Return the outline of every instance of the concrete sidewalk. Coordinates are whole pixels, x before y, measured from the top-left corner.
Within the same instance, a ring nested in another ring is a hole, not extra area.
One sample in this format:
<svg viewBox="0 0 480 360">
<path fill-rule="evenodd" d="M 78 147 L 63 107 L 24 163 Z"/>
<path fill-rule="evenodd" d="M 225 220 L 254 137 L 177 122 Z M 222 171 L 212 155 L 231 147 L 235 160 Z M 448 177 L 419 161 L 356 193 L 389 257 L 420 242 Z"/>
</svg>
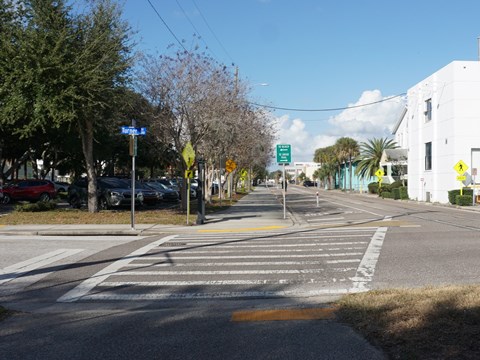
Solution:
<svg viewBox="0 0 480 360">
<path fill-rule="evenodd" d="M 284 213 L 283 204 L 271 189 L 264 186 L 259 186 L 225 211 L 207 215 L 205 224 L 187 226 L 152 224 L 135 224 L 133 230 L 131 224 L 76 224 L 28 225 L 0 225 L 0 234 L 6 235 L 10 234 L 23 235 L 62 236 L 79 236 L 83 235 L 96 236 L 108 235 L 123 236 L 139 235 L 143 236 L 168 233 L 224 232 L 267 230 L 287 228 L 294 225 L 294 221 L 288 212 Z"/>
</svg>

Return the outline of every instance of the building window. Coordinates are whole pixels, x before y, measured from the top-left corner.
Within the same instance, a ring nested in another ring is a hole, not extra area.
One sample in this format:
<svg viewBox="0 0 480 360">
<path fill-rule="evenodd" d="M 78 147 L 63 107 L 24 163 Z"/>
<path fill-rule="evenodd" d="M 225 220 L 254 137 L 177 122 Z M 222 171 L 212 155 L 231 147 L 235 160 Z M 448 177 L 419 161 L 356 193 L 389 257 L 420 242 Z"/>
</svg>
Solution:
<svg viewBox="0 0 480 360">
<path fill-rule="evenodd" d="M 425 170 L 431 170 L 432 168 L 432 144 L 433 143 L 429 142 L 425 144 Z"/>
<path fill-rule="evenodd" d="M 425 105 L 424 112 L 425 118 L 425 122 L 428 122 L 432 120 L 432 101 L 431 99 L 427 99 L 425 102 L 424 107 Z"/>
</svg>

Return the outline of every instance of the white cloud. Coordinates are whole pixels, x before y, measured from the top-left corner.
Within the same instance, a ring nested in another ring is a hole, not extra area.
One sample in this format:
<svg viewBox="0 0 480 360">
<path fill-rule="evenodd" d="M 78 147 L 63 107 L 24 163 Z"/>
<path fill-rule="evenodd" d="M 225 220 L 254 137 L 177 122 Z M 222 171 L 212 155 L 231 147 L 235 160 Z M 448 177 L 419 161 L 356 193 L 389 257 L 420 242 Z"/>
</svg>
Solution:
<svg viewBox="0 0 480 360">
<path fill-rule="evenodd" d="M 330 119 L 329 122 L 332 126 L 330 134 L 340 137 L 347 136 L 355 139 L 358 141 L 365 141 L 374 137 L 390 137 L 392 129 L 395 124 L 398 120 L 404 105 L 401 97 L 371 105 L 356 107 L 355 106 L 377 102 L 390 97 L 391 96 L 383 97 L 379 90 L 364 91 L 357 102 L 347 106 L 354 108 L 347 109 Z"/>
<path fill-rule="evenodd" d="M 328 122 L 330 126 L 326 129 L 322 129 L 321 133 L 317 131 L 306 130 L 306 123 L 299 118 L 290 119 L 289 114 L 276 118 L 277 127 L 278 143 L 291 144 L 293 161 L 312 161 L 315 149 L 328 146 L 333 145 L 338 138 L 343 137 L 350 137 L 360 142 L 377 137 L 387 137 L 391 136 L 391 131 L 393 127 L 398 120 L 404 105 L 402 98 L 397 98 L 372 105 L 358 107 L 347 109 L 336 115 L 330 118 Z M 348 107 L 356 106 L 380 101 L 391 96 L 383 97 L 379 90 L 364 91 L 356 103 L 348 104 Z"/>
</svg>

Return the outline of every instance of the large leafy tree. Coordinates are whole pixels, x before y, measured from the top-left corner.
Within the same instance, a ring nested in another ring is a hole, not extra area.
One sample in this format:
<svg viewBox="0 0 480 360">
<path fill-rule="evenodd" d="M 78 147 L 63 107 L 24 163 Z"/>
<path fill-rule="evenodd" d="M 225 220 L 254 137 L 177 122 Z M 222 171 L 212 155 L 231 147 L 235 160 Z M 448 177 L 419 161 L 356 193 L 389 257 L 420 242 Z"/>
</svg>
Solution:
<svg viewBox="0 0 480 360">
<path fill-rule="evenodd" d="M 360 160 L 356 169 L 356 174 L 362 179 L 373 177 L 375 173 L 378 169 L 380 165 L 380 161 L 384 150 L 389 149 L 393 149 L 398 147 L 394 141 L 395 140 L 384 138 L 376 138 L 360 143 L 360 154 L 356 160 Z"/>
<path fill-rule="evenodd" d="M 121 99 L 121 90 L 127 82 L 126 76 L 131 65 L 131 55 L 130 32 L 128 26 L 121 18 L 121 10 L 110 0 L 95 0 L 90 2 L 91 6 L 82 13 L 72 14 L 72 10 L 61 0 L 29 0 L 31 1 L 3 1 L 0 15 L 7 20 L 6 35 L 2 32 L 2 53 L 7 54 L 7 60 L 0 63 L 0 74 L 2 82 L 0 93 L 0 122 L 12 130 L 11 135 L 25 139 L 37 149 L 45 144 L 46 150 L 58 151 L 51 143 L 60 144 L 55 140 L 61 134 L 75 134 L 80 140 L 89 183 L 89 212 L 99 211 L 96 196 L 96 180 L 94 144 L 99 143 L 106 129 L 111 129 L 116 115 L 117 101 Z"/>
</svg>

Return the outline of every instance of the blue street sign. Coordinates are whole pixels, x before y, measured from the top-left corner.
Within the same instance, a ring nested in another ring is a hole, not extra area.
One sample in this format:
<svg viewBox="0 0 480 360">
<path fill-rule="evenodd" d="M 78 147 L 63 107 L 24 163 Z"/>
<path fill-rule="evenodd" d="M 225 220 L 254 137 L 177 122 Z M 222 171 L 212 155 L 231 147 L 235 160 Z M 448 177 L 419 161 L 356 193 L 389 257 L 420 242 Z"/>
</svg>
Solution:
<svg viewBox="0 0 480 360">
<path fill-rule="evenodd" d="M 121 134 L 128 135 L 138 135 L 145 136 L 146 134 L 146 128 L 142 127 L 143 128 L 139 128 L 131 126 L 122 126 L 121 129 Z"/>
</svg>

